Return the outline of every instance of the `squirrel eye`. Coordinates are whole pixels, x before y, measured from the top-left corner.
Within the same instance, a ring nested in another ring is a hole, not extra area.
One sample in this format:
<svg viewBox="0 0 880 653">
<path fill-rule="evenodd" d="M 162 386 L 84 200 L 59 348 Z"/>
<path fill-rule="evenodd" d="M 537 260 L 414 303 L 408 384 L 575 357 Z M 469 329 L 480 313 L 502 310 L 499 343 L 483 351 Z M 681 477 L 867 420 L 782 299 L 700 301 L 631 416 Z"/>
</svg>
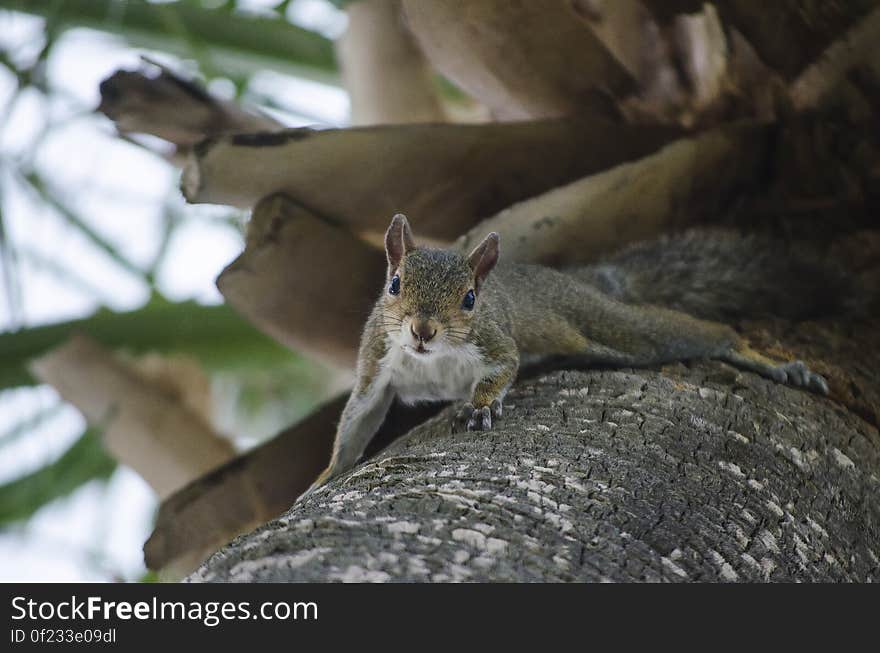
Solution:
<svg viewBox="0 0 880 653">
<path fill-rule="evenodd" d="M 473 288 L 466 293 L 462 303 L 462 308 L 469 311 L 473 309 L 475 302 L 475 294 Z"/>
<path fill-rule="evenodd" d="M 398 275 L 395 275 L 392 279 L 389 288 L 389 293 L 392 295 L 398 295 L 400 292 L 400 279 Z"/>
</svg>

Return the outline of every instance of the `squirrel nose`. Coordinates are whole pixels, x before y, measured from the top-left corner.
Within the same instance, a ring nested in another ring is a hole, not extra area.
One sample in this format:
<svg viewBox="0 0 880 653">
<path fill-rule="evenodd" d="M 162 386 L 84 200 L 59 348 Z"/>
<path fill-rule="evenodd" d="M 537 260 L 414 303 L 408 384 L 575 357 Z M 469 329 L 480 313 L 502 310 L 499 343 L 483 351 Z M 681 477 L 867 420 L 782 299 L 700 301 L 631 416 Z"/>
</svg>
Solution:
<svg viewBox="0 0 880 653">
<path fill-rule="evenodd" d="M 437 334 L 437 329 L 427 321 L 415 320 L 410 323 L 410 330 L 413 337 L 422 342 L 428 342 Z"/>
</svg>

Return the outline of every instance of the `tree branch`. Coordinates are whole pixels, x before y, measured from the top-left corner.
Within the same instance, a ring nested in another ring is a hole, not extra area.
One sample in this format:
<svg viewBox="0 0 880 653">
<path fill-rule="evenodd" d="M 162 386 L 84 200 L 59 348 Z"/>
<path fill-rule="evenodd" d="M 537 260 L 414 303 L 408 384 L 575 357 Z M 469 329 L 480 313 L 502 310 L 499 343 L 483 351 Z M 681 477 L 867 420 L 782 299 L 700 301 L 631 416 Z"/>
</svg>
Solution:
<svg viewBox="0 0 880 653">
<path fill-rule="evenodd" d="M 191 147 L 206 137 L 224 133 L 254 131 L 274 131 L 282 129 L 283 125 L 268 116 L 244 109 L 234 102 L 222 101 L 212 96 L 197 83 L 182 78 L 163 66 L 147 61 L 140 71 L 118 70 L 100 84 L 101 102 L 98 109 L 114 122 L 121 133 L 142 133 L 154 135 L 182 148 Z"/>
<path fill-rule="evenodd" d="M 567 2 L 527 2 L 514 5 L 503 0 L 489 0 L 464 6 L 459 3 L 403 0 L 404 11 L 412 31 L 426 56 L 437 69 L 487 106 L 499 120 L 516 120 L 562 116 L 585 110 L 611 109 L 611 98 L 625 95 L 634 90 L 634 79 Z"/>
<path fill-rule="evenodd" d="M 446 121 L 446 116 L 430 68 L 403 24 L 399 0 L 360 0 L 347 6 L 349 20 L 347 30 L 337 42 L 336 50 L 342 71 L 343 81 L 351 101 L 351 121 L 352 125 L 392 124 Z"/>
<path fill-rule="evenodd" d="M 372 306 L 378 284 L 384 277 L 386 264 L 383 254 L 355 237 L 348 231 L 321 220 L 283 196 L 275 195 L 263 200 L 255 207 L 249 228 L 246 250 L 220 274 L 216 284 L 229 303 L 253 324 L 283 344 L 297 351 L 305 351 L 330 363 L 353 369 L 362 326 Z"/>
<path fill-rule="evenodd" d="M 671 143 L 655 154 L 581 179 L 511 206 L 471 228 L 455 245 L 467 252 L 492 230 L 502 236 L 504 256 L 509 260 L 563 266 L 592 262 L 632 242 L 650 238 L 712 216 L 727 206 L 732 197 L 759 183 L 759 171 L 768 154 L 773 128 L 744 122 L 736 126 L 726 126 Z"/>
<path fill-rule="evenodd" d="M 43 382 L 52 385 L 65 400 L 77 407 L 85 416 L 90 425 L 103 428 L 103 444 L 113 456 L 139 473 L 162 498 L 234 457 L 234 451 L 229 441 L 221 438 L 211 429 L 205 416 L 195 411 L 192 402 L 166 384 L 150 378 L 85 336 L 79 335 L 60 347 L 45 354 L 31 364 L 32 373 Z M 197 391 L 191 378 L 178 380 L 187 383 L 187 393 Z"/>
<path fill-rule="evenodd" d="M 390 216 L 397 212 L 408 213 L 423 236 L 441 241 L 451 241 L 479 220 L 519 201 L 580 177 L 647 154 L 681 133 L 676 128 L 620 125 L 586 113 L 575 118 L 521 123 L 473 125 L 406 125 L 318 131 L 299 129 L 270 134 L 250 134 L 212 139 L 195 148 L 182 176 L 182 189 L 188 201 L 230 204 L 247 208 L 272 193 L 283 193 L 322 218 L 380 242 Z"/>
</svg>

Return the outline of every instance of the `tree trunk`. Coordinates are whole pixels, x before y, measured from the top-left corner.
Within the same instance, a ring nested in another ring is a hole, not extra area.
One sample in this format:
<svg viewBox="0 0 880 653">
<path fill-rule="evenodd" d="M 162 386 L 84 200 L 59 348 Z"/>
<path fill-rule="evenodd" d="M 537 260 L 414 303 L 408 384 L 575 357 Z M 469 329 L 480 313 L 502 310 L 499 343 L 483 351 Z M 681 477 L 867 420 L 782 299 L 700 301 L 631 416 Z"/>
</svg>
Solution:
<svg viewBox="0 0 880 653">
<path fill-rule="evenodd" d="M 765 347 L 778 339 L 829 377 L 832 397 L 822 397 L 773 383 L 715 362 L 670 365 L 661 369 L 556 371 L 521 380 L 509 394 L 503 421 L 493 432 L 451 434 L 449 409 L 419 427 L 358 468 L 269 523 L 217 552 L 190 579 L 198 581 L 759 581 L 868 581 L 880 578 L 880 439 L 877 427 L 880 320 L 831 320 L 790 325 L 779 321 L 748 325 L 748 334 Z"/>
</svg>

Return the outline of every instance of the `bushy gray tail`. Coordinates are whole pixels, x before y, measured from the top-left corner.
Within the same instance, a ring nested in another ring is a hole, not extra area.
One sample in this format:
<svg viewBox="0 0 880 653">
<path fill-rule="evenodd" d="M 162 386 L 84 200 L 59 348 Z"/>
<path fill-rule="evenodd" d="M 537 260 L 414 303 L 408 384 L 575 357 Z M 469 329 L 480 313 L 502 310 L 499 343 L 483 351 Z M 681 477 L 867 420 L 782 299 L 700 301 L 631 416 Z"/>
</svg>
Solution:
<svg viewBox="0 0 880 653">
<path fill-rule="evenodd" d="M 717 228 L 699 228 L 631 246 L 597 264 L 571 270 L 573 274 L 619 300 L 629 303 L 649 303 L 677 309 L 705 319 L 728 322 L 744 318 L 780 317 L 797 321 L 842 314 L 875 315 L 880 305 L 877 290 L 880 286 L 880 276 L 875 269 L 871 274 L 855 269 L 830 247 L 821 248 L 801 243 L 789 244 L 761 235 L 741 235 L 734 231 Z"/>
</svg>

